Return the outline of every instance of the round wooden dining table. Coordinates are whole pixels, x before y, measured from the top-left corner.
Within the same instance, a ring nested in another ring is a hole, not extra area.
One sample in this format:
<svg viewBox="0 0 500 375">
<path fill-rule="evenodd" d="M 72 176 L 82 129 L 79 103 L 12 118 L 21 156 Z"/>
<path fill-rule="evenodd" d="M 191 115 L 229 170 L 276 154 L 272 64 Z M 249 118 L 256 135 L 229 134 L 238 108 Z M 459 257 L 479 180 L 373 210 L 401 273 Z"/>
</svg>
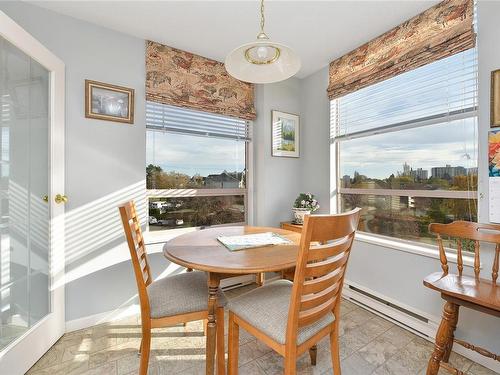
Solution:
<svg viewBox="0 0 500 375">
<path fill-rule="evenodd" d="M 300 238 L 300 233 L 269 227 L 235 226 L 231 227 L 219 227 L 190 232 L 176 237 L 165 244 L 163 250 L 164 256 L 172 262 L 188 268 L 208 272 L 208 318 L 206 348 L 206 375 L 213 375 L 215 367 L 216 337 L 216 325 L 224 322 L 216 322 L 217 293 L 221 280 L 238 275 L 280 271 L 295 267 L 298 253 Z M 274 245 L 235 251 L 228 250 L 217 238 L 221 236 L 234 236 L 248 234 L 264 233 L 273 232 L 291 240 L 293 244 L 285 245 Z"/>
</svg>

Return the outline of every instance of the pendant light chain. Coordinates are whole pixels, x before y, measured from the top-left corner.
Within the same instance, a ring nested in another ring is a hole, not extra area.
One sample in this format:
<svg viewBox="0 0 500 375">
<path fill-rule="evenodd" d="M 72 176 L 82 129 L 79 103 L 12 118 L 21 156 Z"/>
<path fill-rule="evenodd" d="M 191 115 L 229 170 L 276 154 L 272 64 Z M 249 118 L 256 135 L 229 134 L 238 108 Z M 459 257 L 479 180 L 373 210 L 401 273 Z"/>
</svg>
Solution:
<svg viewBox="0 0 500 375">
<path fill-rule="evenodd" d="M 261 5 L 260 9 L 261 15 L 261 19 L 260 23 L 261 33 L 264 33 L 265 18 L 264 11 L 264 0 L 261 0 Z"/>
<path fill-rule="evenodd" d="M 266 34 L 264 30 L 265 24 L 265 7 L 264 0 L 260 0 L 260 30 L 254 42 L 244 44 L 236 48 L 226 56 L 225 63 L 226 71 L 233 77 L 241 81 L 260 84 L 270 83 L 282 81 L 294 75 L 299 71 L 301 64 L 300 59 L 295 52 L 285 45 L 272 42 Z"/>
</svg>

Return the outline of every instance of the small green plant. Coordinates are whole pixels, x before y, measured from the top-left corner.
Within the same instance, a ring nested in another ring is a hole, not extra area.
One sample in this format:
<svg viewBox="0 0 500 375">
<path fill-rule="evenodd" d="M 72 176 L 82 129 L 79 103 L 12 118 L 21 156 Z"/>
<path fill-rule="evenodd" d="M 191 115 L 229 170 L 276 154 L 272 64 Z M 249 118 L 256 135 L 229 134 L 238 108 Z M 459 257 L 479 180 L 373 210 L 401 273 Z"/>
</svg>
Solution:
<svg viewBox="0 0 500 375">
<path fill-rule="evenodd" d="M 300 193 L 296 199 L 294 204 L 293 207 L 296 208 L 304 208 L 308 209 L 312 212 L 313 212 L 320 208 L 320 207 L 317 201 L 314 197 L 314 195 L 310 193 Z"/>
</svg>

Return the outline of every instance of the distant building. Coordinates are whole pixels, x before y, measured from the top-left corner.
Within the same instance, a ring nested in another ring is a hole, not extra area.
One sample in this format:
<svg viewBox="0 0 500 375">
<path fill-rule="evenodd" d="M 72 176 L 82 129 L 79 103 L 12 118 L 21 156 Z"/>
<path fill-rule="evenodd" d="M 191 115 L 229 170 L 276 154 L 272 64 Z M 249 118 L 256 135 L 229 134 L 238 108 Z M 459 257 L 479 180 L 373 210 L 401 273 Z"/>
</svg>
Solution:
<svg viewBox="0 0 500 375">
<path fill-rule="evenodd" d="M 471 168 L 467 168 L 467 175 L 478 175 L 478 167 L 473 167 Z"/>
<path fill-rule="evenodd" d="M 415 201 L 414 197 L 410 196 L 408 196 L 408 208 L 415 208 Z"/>
<path fill-rule="evenodd" d="M 401 177 L 410 177 L 418 181 L 428 179 L 428 171 L 421 168 L 417 168 L 415 171 L 406 161 L 403 165 L 403 172 L 398 172 L 398 176 Z"/>
<path fill-rule="evenodd" d="M 410 166 L 410 165 L 405 162 L 403 165 L 403 171 L 402 176 L 410 176 L 411 174 L 411 170 L 412 170 Z"/>
<path fill-rule="evenodd" d="M 205 179 L 205 186 L 208 188 L 240 188 L 240 179 L 238 178 L 238 174 L 232 174 L 224 172 L 220 174 L 216 174 L 208 175 Z"/>
<path fill-rule="evenodd" d="M 376 189 L 377 187 L 375 181 L 367 180 L 369 181 L 363 181 L 360 185 L 359 187 L 365 189 Z M 374 207 L 375 205 L 377 196 L 373 195 L 368 195 L 367 198 L 367 202 L 369 206 Z"/>
<path fill-rule="evenodd" d="M 398 196 L 390 196 L 389 199 L 389 206 L 392 211 L 394 211 L 394 213 L 399 213 L 399 212 L 401 208 L 401 201 L 402 197 Z"/>
<path fill-rule="evenodd" d="M 431 168 L 431 174 L 432 178 L 448 179 L 449 180 L 456 176 L 467 175 L 467 169 L 461 166 L 453 167 L 449 164 L 444 167 L 435 167 Z"/>
<path fill-rule="evenodd" d="M 428 170 L 425 170 L 421 168 L 417 168 L 416 170 L 411 170 L 410 173 L 411 177 L 412 177 L 416 180 L 424 180 L 428 179 Z"/>
<path fill-rule="evenodd" d="M 347 188 L 351 186 L 351 179 L 349 175 L 344 175 L 341 180 L 341 187 Z"/>
</svg>

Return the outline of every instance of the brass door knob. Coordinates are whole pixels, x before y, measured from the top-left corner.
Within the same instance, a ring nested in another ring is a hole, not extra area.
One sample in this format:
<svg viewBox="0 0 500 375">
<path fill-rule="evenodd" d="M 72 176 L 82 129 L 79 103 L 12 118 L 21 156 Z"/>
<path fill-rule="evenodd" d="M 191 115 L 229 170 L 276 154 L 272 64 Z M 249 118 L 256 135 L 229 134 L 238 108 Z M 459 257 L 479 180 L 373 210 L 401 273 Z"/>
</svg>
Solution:
<svg viewBox="0 0 500 375">
<path fill-rule="evenodd" d="M 66 203 L 68 202 L 68 197 L 65 195 L 57 194 L 54 199 L 57 204 Z"/>
<path fill-rule="evenodd" d="M 42 198 L 43 201 L 47 203 L 48 203 L 49 200 L 48 195 L 44 195 Z"/>
</svg>

